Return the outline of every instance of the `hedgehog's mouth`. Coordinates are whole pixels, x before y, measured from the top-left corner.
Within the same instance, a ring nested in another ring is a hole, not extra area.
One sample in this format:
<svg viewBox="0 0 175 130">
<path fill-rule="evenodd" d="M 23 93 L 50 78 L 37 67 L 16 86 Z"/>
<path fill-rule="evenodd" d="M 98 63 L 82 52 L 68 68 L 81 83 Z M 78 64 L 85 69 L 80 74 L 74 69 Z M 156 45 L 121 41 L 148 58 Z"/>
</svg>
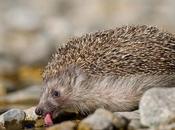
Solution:
<svg viewBox="0 0 175 130">
<path fill-rule="evenodd" d="M 54 124 L 54 121 L 53 120 L 59 116 L 60 112 L 55 110 L 55 111 L 48 112 L 44 114 L 44 122 L 46 126 L 50 126 Z"/>
<path fill-rule="evenodd" d="M 54 124 L 53 123 L 52 113 L 48 113 L 46 114 L 45 114 L 44 118 L 44 122 L 46 126 L 50 126 Z"/>
</svg>

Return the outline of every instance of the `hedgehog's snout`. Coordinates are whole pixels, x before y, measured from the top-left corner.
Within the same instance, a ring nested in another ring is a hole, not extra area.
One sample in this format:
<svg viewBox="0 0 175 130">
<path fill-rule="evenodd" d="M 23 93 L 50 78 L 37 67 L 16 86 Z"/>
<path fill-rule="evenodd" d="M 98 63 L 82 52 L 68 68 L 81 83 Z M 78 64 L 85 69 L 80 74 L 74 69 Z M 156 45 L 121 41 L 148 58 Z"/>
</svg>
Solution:
<svg viewBox="0 0 175 130">
<path fill-rule="evenodd" d="M 44 110 L 40 107 L 36 107 L 35 111 L 36 115 L 42 116 L 44 112 Z"/>
</svg>

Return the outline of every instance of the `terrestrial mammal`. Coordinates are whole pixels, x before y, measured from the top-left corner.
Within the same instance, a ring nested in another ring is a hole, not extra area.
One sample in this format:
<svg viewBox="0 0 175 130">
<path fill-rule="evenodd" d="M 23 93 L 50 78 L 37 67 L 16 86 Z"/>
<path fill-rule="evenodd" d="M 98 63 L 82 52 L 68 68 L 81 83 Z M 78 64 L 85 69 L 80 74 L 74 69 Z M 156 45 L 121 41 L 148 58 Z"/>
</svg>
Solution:
<svg viewBox="0 0 175 130">
<path fill-rule="evenodd" d="M 175 37 L 173 34 L 162 31 L 155 27 L 145 26 L 127 26 L 85 35 L 79 38 L 72 39 L 63 47 L 58 50 L 46 67 L 43 74 L 43 78 L 45 86 L 43 89 L 39 105 L 36 110 L 36 114 L 45 116 L 49 112 L 54 118 L 60 111 L 71 108 L 81 113 L 90 113 L 99 107 L 107 109 L 111 111 L 130 111 L 136 109 L 141 96 L 147 90 L 153 87 L 175 87 Z"/>
</svg>

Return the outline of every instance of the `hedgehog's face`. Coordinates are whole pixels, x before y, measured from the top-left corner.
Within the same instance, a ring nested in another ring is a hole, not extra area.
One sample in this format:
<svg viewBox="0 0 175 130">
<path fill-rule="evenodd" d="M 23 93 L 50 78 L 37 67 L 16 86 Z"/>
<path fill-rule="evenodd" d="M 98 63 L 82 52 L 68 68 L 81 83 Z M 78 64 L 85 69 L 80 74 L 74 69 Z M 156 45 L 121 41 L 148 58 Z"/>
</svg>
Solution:
<svg viewBox="0 0 175 130">
<path fill-rule="evenodd" d="M 44 116 L 49 113 L 50 114 L 53 116 L 57 116 L 64 108 L 65 110 L 67 106 L 67 100 L 69 100 L 69 93 L 66 88 L 67 87 L 62 87 L 58 85 L 58 82 L 54 81 L 49 81 L 47 84 L 47 86 L 43 88 L 43 91 L 41 96 L 40 101 L 35 111 L 36 114 L 42 116 Z"/>
</svg>

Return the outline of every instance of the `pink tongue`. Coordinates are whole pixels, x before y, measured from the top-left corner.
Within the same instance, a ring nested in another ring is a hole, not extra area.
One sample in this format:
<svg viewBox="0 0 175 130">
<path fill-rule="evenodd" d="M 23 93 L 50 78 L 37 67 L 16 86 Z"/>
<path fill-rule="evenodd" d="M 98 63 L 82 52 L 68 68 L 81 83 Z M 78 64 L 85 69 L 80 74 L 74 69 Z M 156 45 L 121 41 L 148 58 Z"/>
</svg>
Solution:
<svg viewBox="0 0 175 130">
<path fill-rule="evenodd" d="M 44 123 L 45 121 L 46 126 L 50 126 L 53 125 L 53 120 L 52 122 L 51 114 L 48 113 L 48 115 L 47 113 L 44 119 Z"/>
</svg>

